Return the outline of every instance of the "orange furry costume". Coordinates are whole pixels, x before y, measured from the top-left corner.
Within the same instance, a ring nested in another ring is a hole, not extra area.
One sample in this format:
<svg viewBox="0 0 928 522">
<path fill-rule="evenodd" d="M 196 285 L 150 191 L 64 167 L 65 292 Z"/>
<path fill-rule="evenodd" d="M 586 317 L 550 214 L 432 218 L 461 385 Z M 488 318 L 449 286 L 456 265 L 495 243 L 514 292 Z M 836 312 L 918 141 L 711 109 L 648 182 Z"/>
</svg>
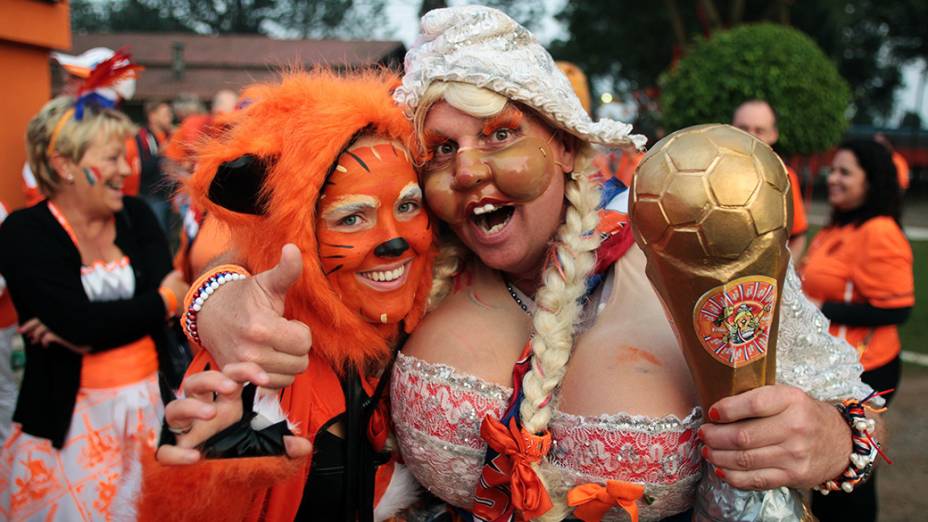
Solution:
<svg viewBox="0 0 928 522">
<path fill-rule="evenodd" d="M 244 94 L 255 103 L 230 118 L 228 131 L 202 146 L 195 173 L 187 185 L 195 203 L 228 225 L 243 264 L 255 273 L 274 267 L 284 243 L 296 243 L 303 253 L 304 272 L 287 294 L 284 316 L 308 323 L 314 339 L 308 369 L 278 395 L 281 406 L 300 433 L 314 442 L 313 460 L 292 461 L 284 457 L 269 457 L 211 460 L 178 469 L 148 462 L 139 507 L 141 519 L 238 520 L 291 520 L 308 515 L 321 520 L 320 502 L 345 502 L 336 498 L 312 498 L 317 487 L 323 495 L 335 480 L 345 490 L 359 489 L 353 500 L 328 512 L 338 512 L 341 519 L 371 520 L 370 505 L 377 505 L 391 480 L 395 464 L 384 450 L 389 423 L 385 400 L 373 400 L 376 409 L 358 418 L 358 405 L 379 397 L 378 380 L 368 372 L 388 367 L 396 341 L 405 332 L 411 331 L 423 314 L 431 278 L 431 249 L 425 257 L 420 279 L 407 281 L 416 288 L 412 309 L 401 321 L 373 325 L 345 306 L 343 296 L 333 289 L 323 272 L 316 232 L 317 201 L 340 156 L 361 133 L 391 139 L 407 145 L 412 138 L 411 126 L 391 99 L 391 91 L 398 81 L 391 74 L 370 72 L 340 76 L 328 70 L 287 74 L 280 84 L 254 86 Z M 316 470 L 346 454 L 343 476 L 318 476 Z M 217 366 L 208 352 L 202 349 L 192 363 L 187 375 Z M 348 428 L 344 440 L 330 434 L 326 429 L 340 418 Z M 371 480 L 364 486 L 365 476 L 352 476 L 357 459 Z M 350 429 L 362 419 L 360 443 Z M 368 464 L 382 459 L 386 465 Z"/>
</svg>

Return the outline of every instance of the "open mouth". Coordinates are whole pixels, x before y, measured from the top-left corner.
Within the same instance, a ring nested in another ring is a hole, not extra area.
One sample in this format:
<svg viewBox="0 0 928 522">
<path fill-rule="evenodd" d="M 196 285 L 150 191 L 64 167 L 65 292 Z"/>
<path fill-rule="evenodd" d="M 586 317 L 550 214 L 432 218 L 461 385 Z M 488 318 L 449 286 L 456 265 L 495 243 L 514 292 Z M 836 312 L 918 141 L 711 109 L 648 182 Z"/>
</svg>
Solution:
<svg viewBox="0 0 928 522">
<path fill-rule="evenodd" d="M 361 272 L 357 272 L 356 275 L 360 282 L 373 289 L 384 292 L 395 290 L 402 287 L 407 281 L 412 258 L 410 258 L 398 265 L 384 267 L 383 269 L 372 270 Z"/>
<path fill-rule="evenodd" d="M 406 272 L 408 263 L 400 266 L 392 270 L 384 271 L 379 271 L 359 272 L 360 276 L 375 282 L 392 282 L 402 277 Z"/>
<path fill-rule="evenodd" d="M 480 206 L 476 206 L 472 209 L 469 217 L 474 224 L 486 234 L 493 234 L 503 229 L 510 222 L 515 210 L 515 205 L 505 204 L 486 203 Z"/>
<path fill-rule="evenodd" d="M 109 180 L 111 181 L 108 181 L 104 184 L 106 187 L 116 191 L 122 191 L 123 187 L 122 183 L 114 180 Z"/>
</svg>

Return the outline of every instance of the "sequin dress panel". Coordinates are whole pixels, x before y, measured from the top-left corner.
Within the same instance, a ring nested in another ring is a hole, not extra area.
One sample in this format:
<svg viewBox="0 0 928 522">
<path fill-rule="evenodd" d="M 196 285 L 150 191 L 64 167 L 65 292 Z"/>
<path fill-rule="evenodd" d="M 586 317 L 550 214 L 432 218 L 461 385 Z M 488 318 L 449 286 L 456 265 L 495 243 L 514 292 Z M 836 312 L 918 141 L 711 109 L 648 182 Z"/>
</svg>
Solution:
<svg viewBox="0 0 928 522">
<path fill-rule="evenodd" d="M 556 412 L 550 424 L 554 444 L 549 465 L 544 471 L 553 495 L 563 495 L 574 486 L 590 482 L 602 483 L 610 479 L 643 483 L 651 503 L 640 506 L 640 520 L 655 520 L 687 509 L 692 503 L 695 486 L 699 478 L 700 464 L 695 432 L 701 422 L 701 412 L 696 408 L 686 419 L 680 420 L 673 416 L 654 418 L 622 414 L 585 417 Z M 455 506 L 470 509 L 487 446 L 479 434 L 480 423 L 487 414 L 499 417 L 505 408 L 511 389 L 483 381 L 473 376 L 462 374 L 447 365 L 429 363 L 400 353 L 394 370 L 391 395 L 396 430 L 405 463 L 424 486 L 437 496 Z M 622 520 L 623 512 L 614 510 L 603 520 Z"/>
</svg>

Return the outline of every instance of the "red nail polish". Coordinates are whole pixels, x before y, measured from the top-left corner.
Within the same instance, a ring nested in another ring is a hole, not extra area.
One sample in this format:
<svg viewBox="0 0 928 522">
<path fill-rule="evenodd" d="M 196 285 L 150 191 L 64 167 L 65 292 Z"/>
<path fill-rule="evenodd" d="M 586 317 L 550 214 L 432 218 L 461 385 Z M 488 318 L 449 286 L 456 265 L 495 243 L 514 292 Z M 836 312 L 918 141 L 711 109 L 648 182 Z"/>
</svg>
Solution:
<svg viewBox="0 0 928 522">
<path fill-rule="evenodd" d="M 704 431 L 702 427 L 700 427 L 697 431 L 697 436 L 700 440 L 704 440 Z"/>
<path fill-rule="evenodd" d="M 704 459 L 707 459 L 708 457 L 708 452 L 709 452 L 707 447 L 703 446 L 701 449 L 701 454 Z"/>
<path fill-rule="evenodd" d="M 716 422 L 720 420 L 720 415 L 716 407 L 711 407 L 709 410 L 708 415 L 710 420 L 714 422 Z"/>
<path fill-rule="evenodd" d="M 725 478 L 725 474 L 723 470 L 719 468 L 715 468 L 715 472 L 716 476 L 723 479 Z"/>
</svg>

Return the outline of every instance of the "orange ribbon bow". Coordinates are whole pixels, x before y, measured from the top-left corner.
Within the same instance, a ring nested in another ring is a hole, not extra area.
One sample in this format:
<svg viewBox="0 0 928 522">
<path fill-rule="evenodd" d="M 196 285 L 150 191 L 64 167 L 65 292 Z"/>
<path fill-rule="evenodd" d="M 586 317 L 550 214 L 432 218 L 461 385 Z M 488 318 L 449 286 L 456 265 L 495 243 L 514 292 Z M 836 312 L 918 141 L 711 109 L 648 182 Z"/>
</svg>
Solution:
<svg viewBox="0 0 928 522">
<path fill-rule="evenodd" d="M 609 480 L 605 486 L 593 483 L 588 483 L 575 487 L 568 492 L 567 499 L 568 506 L 575 507 L 574 516 L 585 522 L 599 522 L 607 511 L 614 506 L 619 506 L 629 514 L 632 522 L 638 522 L 638 509 L 636 500 L 642 497 L 645 489 L 642 485 L 623 481 Z"/>
<path fill-rule="evenodd" d="M 372 413 L 368 426 L 368 439 L 371 443 L 371 447 L 377 452 L 383 452 L 386 446 L 386 442 L 390 433 L 389 428 L 389 419 L 388 406 L 386 401 L 382 401 Z"/>
<path fill-rule="evenodd" d="M 530 464 L 540 461 L 549 452 L 551 444 L 551 435 L 547 431 L 542 435 L 532 434 L 517 426 L 515 419 L 510 419 L 508 429 L 498 420 L 488 414 L 481 426 L 481 436 L 493 450 L 506 458 L 501 460 L 503 465 L 500 470 L 503 476 L 509 476 L 511 490 L 512 506 L 522 512 L 522 516 L 526 519 L 536 518 L 551 509 L 552 505 L 548 492 Z"/>
</svg>

